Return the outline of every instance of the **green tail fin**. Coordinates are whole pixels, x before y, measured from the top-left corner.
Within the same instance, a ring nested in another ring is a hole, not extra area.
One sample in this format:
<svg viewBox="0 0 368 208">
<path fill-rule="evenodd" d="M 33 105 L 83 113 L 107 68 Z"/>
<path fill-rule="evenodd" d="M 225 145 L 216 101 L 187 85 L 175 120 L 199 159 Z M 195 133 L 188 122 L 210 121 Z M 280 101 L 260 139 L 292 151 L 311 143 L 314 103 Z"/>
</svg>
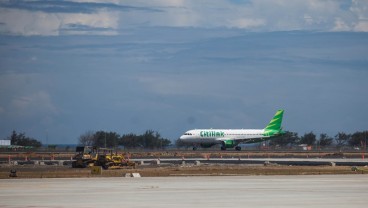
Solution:
<svg viewBox="0 0 368 208">
<path fill-rule="evenodd" d="M 284 110 L 278 110 L 270 122 L 266 127 L 264 130 L 265 130 L 265 134 L 272 135 L 272 134 L 276 134 L 281 132 L 281 126 Z"/>
</svg>

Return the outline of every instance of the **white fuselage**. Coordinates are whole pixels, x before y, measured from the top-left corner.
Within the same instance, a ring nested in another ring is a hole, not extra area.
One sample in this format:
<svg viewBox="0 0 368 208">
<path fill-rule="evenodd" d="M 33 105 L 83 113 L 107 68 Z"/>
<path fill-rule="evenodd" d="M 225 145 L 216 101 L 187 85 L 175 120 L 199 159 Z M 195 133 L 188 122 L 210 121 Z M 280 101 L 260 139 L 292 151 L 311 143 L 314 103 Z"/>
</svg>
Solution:
<svg viewBox="0 0 368 208">
<path fill-rule="evenodd" d="M 200 146 L 206 148 L 213 146 L 217 144 L 221 144 L 221 150 L 225 150 L 228 148 L 236 148 L 234 149 L 240 152 L 241 148 L 238 144 L 245 143 L 255 143 L 265 141 L 279 136 L 284 134 L 281 126 L 283 114 L 284 110 L 278 110 L 268 124 L 264 129 L 198 129 L 190 130 L 186 132 L 180 137 L 180 141 L 184 143 L 193 143 L 193 150 L 197 150 L 196 146 Z"/>
<path fill-rule="evenodd" d="M 245 141 L 249 140 L 267 138 L 267 136 L 264 136 L 264 129 L 197 129 L 193 130 L 190 130 L 180 137 L 180 140 L 187 143 L 222 143 L 222 141 L 228 140 Z"/>
</svg>

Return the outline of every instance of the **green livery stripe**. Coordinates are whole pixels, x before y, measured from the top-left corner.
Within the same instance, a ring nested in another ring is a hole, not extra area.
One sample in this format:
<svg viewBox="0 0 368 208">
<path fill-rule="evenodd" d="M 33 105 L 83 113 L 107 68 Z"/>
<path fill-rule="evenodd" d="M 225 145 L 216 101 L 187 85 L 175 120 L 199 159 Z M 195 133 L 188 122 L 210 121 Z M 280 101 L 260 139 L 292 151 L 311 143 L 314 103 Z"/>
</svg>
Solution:
<svg viewBox="0 0 368 208">
<path fill-rule="evenodd" d="M 271 136 L 280 132 L 281 130 L 281 126 L 284 110 L 278 110 L 274 116 L 264 130 L 264 136 Z"/>
</svg>

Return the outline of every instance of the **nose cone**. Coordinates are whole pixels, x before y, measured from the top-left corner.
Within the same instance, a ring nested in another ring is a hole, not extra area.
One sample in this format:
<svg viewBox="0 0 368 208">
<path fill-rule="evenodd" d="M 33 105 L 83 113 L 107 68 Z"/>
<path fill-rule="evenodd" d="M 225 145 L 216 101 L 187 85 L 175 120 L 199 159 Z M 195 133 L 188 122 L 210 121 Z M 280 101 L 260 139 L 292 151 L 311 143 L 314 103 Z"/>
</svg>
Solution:
<svg viewBox="0 0 368 208">
<path fill-rule="evenodd" d="M 181 140 L 185 139 L 185 135 L 181 135 L 183 136 L 180 136 L 180 140 Z"/>
</svg>

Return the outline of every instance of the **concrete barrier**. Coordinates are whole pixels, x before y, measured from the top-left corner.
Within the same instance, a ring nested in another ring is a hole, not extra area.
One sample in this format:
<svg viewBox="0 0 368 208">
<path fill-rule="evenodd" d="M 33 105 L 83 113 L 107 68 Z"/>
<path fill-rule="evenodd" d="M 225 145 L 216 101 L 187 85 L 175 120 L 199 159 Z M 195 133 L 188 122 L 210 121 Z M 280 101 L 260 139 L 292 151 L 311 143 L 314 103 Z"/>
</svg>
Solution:
<svg viewBox="0 0 368 208">
<path fill-rule="evenodd" d="M 141 177 L 140 173 L 125 173 L 125 177 L 128 178 L 130 177 L 137 178 Z"/>
<path fill-rule="evenodd" d="M 158 165 L 160 165 L 160 160 L 156 159 L 158 160 L 153 160 L 153 164 Z"/>
<path fill-rule="evenodd" d="M 138 173 L 132 173 L 132 177 L 137 178 L 141 177 L 142 176 Z"/>
</svg>

